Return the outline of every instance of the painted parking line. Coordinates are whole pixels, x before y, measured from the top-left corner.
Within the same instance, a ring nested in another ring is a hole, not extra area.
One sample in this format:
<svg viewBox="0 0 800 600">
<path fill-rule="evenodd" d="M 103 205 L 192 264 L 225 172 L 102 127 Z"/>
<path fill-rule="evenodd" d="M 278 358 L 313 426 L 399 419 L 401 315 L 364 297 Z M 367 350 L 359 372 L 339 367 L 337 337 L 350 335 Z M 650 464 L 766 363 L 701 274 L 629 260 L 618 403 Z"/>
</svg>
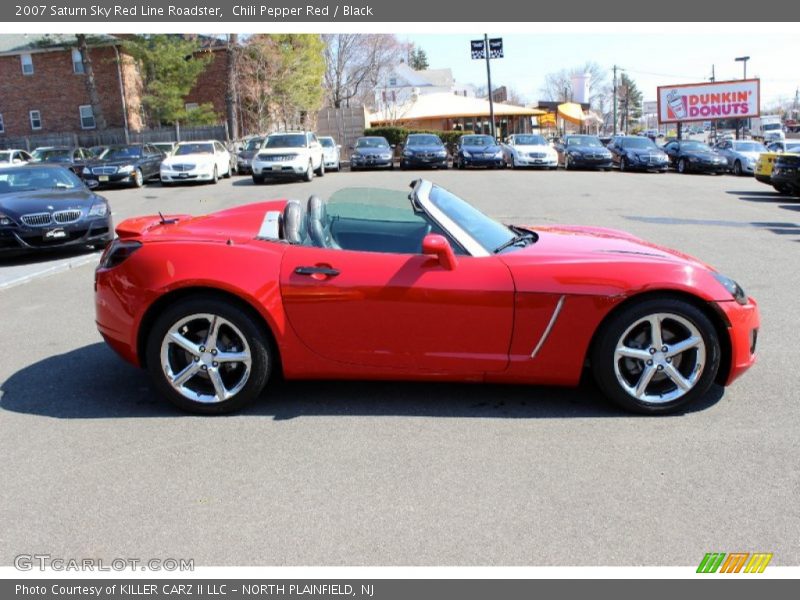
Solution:
<svg viewBox="0 0 800 600">
<path fill-rule="evenodd" d="M 0 290 L 23 284 L 29 281 L 99 261 L 100 251 L 91 253 L 79 255 L 38 264 L 24 264 L 5 267 L 0 267 Z"/>
</svg>

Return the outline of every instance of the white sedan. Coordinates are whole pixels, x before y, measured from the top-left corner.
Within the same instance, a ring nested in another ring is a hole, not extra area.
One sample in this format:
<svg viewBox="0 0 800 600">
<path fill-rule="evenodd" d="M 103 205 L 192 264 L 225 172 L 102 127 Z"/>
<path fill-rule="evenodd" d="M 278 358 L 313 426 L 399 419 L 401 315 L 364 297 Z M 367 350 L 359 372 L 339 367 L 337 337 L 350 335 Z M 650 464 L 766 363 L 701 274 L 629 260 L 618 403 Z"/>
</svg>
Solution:
<svg viewBox="0 0 800 600">
<path fill-rule="evenodd" d="M 502 145 L 505 163 L 513 168 L 524 167 L 540 167 L 554 169 L 558 167 L 558 156 L 555 150 L 542 135 L 534 134 L 512 134 L 508 139 L 506 143 Z"/>
<path fill-rule="evenodd" d="M 6 150 L 0 150 L 0 168 L 5 167 L 16 166 L 26 164 L 32 160 L 31 156 L 27 151 L 16 149 L 10 149 Z"/>
<path fill-rule="evenodd" d="M 160 178 L 163 186 L 179 182 L 200 181 L 206 181 L 216 183 L 220 177 L 231 177 L 231 165 L 230 152 L 218 141 L 212 140 L 204 141 L 182 142 L 177 145 L 173 154 L 162 161 L 160 169 Z"/>
</svg>

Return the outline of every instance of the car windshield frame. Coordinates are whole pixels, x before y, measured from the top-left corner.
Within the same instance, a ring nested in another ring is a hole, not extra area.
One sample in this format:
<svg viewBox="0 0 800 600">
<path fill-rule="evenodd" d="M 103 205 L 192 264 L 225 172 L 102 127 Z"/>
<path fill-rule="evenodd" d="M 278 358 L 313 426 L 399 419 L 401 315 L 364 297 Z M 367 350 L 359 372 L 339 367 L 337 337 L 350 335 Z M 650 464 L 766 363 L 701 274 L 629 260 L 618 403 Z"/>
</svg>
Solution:
<svg viewBox="0 0 800 600">
<path fill-rule="evenodd" d="M 756 152 L 760 153 L 768 151 L 762 143 L 746 140 L 742 141 L 736 141 L 732 142 L 732 147 L 731 149 L 735 152 Z M 748 146 L 743 148 L 742 146 Z M 755 148 L 748 148 L 753 147 Z"/>
<path fill-rule="evenodd" d="M 331 137 L 324 136 L 322 137 L 318 137 L 319 142 L 322 147 L 328 149 L 332 149 L 336 147 L 335 140 Z"/>
<path fill-rule="evenodd" d="M 582 136 L 568 136 L 565 141 L 565 147 L 580 146 L 606 148 L 597 137 L 581 135 Z"/>
<path fill-rule="evenodd" d="M 713 152 L 712 148 L 706 144 L 702 142 L 695 140 L 684 140 L 680 142 L 680 149 L 683 150 L 710 152 Z"/>
<path fill-rule="evenodd" d="M 431 134 L 414 134 L 408 136 L 406 146 L 420 146 L 443 147 L 443 143 L 438 136 Z"/>
<path fill-rule="evenodd" d="M 494 250 L 514 239 L 517 235 L 514 230 L 492 219 L 455 194 L 426 180 L 422 179 L 417 181 L 410 197 L 413 205 L 423 211 L 436 223 L 451 235 L 472 257 L 484 257 L 494 255 Z"/>
<path fill-rule="evenodd" d="M 122 146 L 120 147 L 111 147 L 106 149 L 100 156 L 102 156 L 103 160 L 111 161 L 128 160 L 136 160 L 141 159 L 144 154 L 142 146 Z"/>
<path fill-rule="evenodd" d="M 628 137 L 620 139 L 620 146 L 624 149 L 659 149 L 657 145 L 648 137 Z"/>
<path fill-rule="evenodd" d="M 284 148 L 307 148 L 307 138 L 305 134 L 299 133 L 290 134 L 288 133 L 281 133 L 279 134 L 272 134 L 267 137 L 262 147 L 265 149 Z"/>
<path fill-rule="evenodd" d="M 355 149 L 366 149 L 370 148 L 383 149 L 390 149 L 390 145 L 386 139 L 381 137 L 363 137 L 356 140 Z"/>
<path fill-rule="evenodd" d="M 463 146 L 472 146 L 489 147 L 497 145 L 497 143 L 495 139 L 488 135 L 465 135 L 460 138 L 460 144 Z"/>
<path fill-rule="evenodd" d="M 255 139 L 248 140 L 245 145 L 242 151 L 249 152 L 253 152 L 259 150 L 262 146 L 264 142 L 264 138 L 253 138 Z"/>
<path fill-rule="evenodd" d="M 186 142 L 188 143 L 179 144 L 174 151 L 173 156 L 184 156 L 194 154 L 214 154 L 214 144 L 210 142 Z M 187 148 L 191 149 L 187 151 L 181 151 Z"/>
<path fill-rule="evenodd" d="M 0 170 L 0 182 L 7 184 L 0 186 L 0 195 L 36 191 L 51 191 L 55 190 L 72 191 L 78 189 L 85 189 L 86 187 L 82 180 L 70 170 L 65 168 L 56 166 L 48 167 L 37 167 L 33 168 L 26 166 L 22 167 L 11 167 Z M 15 184 L 15 179 L 26 180 L 30 183 L 37 183 L 38 185 Z"/>
<path fill-rule="evenodd" d="M 535 134 L 525 134 L 514 137 L 514 141 L 515 145 L 526 146 L 547 146 L 549 145 L 547 141 L 544 136 L 539 135 Z M 528 140 L 535 140 L 532 142 Z M 541 141 L 534 141 L 539 140 Z"/>
</svg>

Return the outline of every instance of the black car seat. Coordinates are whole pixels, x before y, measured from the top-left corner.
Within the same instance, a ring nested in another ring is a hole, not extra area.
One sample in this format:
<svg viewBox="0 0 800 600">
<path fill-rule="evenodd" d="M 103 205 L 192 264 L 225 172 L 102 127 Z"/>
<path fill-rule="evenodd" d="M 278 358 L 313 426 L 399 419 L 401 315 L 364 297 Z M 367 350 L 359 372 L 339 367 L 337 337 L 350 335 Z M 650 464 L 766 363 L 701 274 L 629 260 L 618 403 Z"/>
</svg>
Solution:
<svg viewBox="0 0 800 600">
<path fill-rule="evenodd" d="M 330 248 L 339 249 L 341 248 L 334 238 L 331 232 L 331 222 L 327 214 L 326 203 L 317 196 L 313 195 L 309 197 L 307 206 L 308 222 L 308 233 L 314 246 L 324 248 Z"/>
<path fill-rule="evenodd" d="M 292 200 L 287 202 L 282 215 L 281 223 L 283 235 L 283 239 L 293 244 L 302 244 L 307 237 L 307 231 L 306 216 L 304 208 L 298 201 Z"/>
</svg>

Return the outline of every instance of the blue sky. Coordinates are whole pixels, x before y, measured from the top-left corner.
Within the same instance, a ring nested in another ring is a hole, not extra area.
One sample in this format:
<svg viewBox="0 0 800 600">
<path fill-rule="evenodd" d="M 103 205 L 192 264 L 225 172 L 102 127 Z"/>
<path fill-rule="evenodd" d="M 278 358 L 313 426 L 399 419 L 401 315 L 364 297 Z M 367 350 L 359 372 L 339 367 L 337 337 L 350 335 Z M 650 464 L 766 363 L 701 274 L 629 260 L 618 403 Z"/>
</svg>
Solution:
<svg viewBox="0 0 800 600">
<path fill-rule="evenodd" d="M 503 37 L 505 58 L 492 61 L 492 86 L 504 84 L 516 88 L 530 103 L 540 99 L 540 91 L 547 73 L 580 66 L 591 60 L 610 70 L 614 63 L 625 69 L 644 94 L 644 100 L 656 100 L 656 86 L 671 84 L 698 82 L 710 78 L 712 65 L 716 65 L 716 80 L 742 78 L 742 63 L 733 61 L 736 56 L 750 56 L 747 66 L 747 76 L 761 78 L 762 108 L 782 98 L 794 99 L 795 89 L 800 85 L 800 36 L 786 33 L 768 34 L 717 33 L 667 34 L 641 32 L 654 27 L 671 28 L 670 24 L 631 24 L 632 33 L 567 33 L 505 34 L 495 31 L 488 31 L 490 37 Z M 411 34 L 398 36 L 401 40 L 413 42 L 427 51 L 431 68 L 452 68 L 457 81 L 486 85 L 485 61 L 470 59 L 469 40 L 483 38 L 483 31 L 475 34 Z M 725 27 L 725 23 L 710 25 L 717 29 Z"/>
</svg>

